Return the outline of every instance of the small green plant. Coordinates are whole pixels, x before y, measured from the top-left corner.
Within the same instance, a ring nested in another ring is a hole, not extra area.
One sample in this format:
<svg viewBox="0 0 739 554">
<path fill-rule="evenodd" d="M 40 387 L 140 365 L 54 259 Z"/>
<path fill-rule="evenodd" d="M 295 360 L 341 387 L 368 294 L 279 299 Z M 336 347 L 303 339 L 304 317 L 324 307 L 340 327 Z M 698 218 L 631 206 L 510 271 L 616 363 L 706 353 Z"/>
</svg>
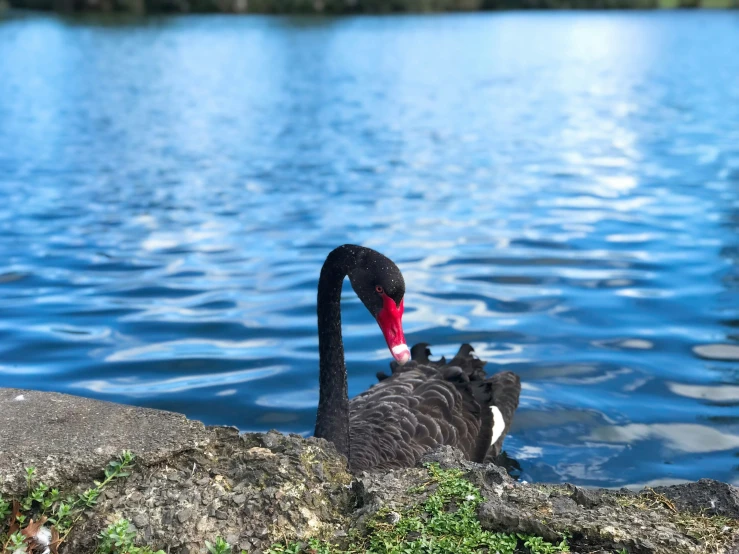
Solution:
<svg viewBox="0 0 739 554">
<path fill-rule="evenodd" d="M 524 547 L 528 548 L 530 552 L 542 554 L 551 554 L 559 552 L 569 552 L 565 539 L 558 544 L 552 544 L 547 542 L 541 537 L 517 535 L 523 541 Z"/>
<path fill-rule="evenodd" d="M 111 524 L 99 534 L 100 542 L 98 548 L 98 554 L 165 554 L 163 550 L 153 551 L 148 547 L 138 547 L 134 545 L 134 540 L 136 535 L 135 531 L 131 530 L 130 523 L 124 519 L 118 520 L 118 522 Z"/>
<path fill-rule="evenodd" d="M 8 546 L 11 552 L 15 553 L 18 552 L 27 552 L 27 546 L 25 542 L 25 538 L 20 531 L 18 531 L 9 536 Z"/>
<path fill-rule="evenodd" d="M 523 551 L 533 554 L 549 554 L 570 552 L 566 539 L 554 545 L 540 537 L 519 534 L 496 533 L 482 529 L 477 516 L 477 508 L 483 500 L 478 488 L 463 477 L 463 472 L 459 470 L 441 470 L 437 464 L 427 465 L 430 479 L 426 485 L 412 488 L 410 492 L 415 494 L 431 491 L 423 502 L 405 509 L 399 513 L 381 509 L 367 525 L 368 535 L 356 539 L 343 547 L 315 540 L 304 543 L 276 544 L 272 546 L 268 554 L 356 554 L 363 552 L 374 554 L 472 554 L 496 552 L 500 554 L 512 554 Z"/>
<path fill-rule="evenodd" d="M 299 554 L 303 553 L 316 554 L 341 554 L 345 551 L 338 550 L 326 543 L 317 539 L 310 539 L 305 543 L 293 543 L 285 545 L 274 544 L 271 549 L 267 551 L 267 554 Z M 345 552 L 358 553 L 364 551 L 358 551 L 349 550 Z"/>
<path fill-rule="evenodd" d="M 7 501 L 0 494 L 0 522 L 5 520 L 9 516 L 11 512 L 11 502 Z"/>
<path fill-rule="evenodd" d="M 205 544 L 209 553 L 212 554 L 231 554 L 232 550 L 230 545 L 221 537 L 217 537 L 214 543 L 210 543 L 209 541 L 205 541 Z"/>
<path fill-rule="evenodd" d="M 50 549 L 54 554 L 79 519 L 85 509 L 95 506 L 101 493 L 113 480 L 126 477 L 130 474 L 129 470 L 134 462 L 135 457 L 130 451 L 124 451 L 117 459 L 110 462 L 104 471 L 105 478 L 101 481 L 95 481 L 94 486 L 75 496 L 63 497 L 58 489 L 53 489 L 42 482 L 36 483 L 36 467 L 29 467 L 25 469 L 26 494 L 22 499 L 8 500 L 0 497 L 0 554 L 31 551 L 35 548 L 34 538 L 41 526 L 47 526 L 51 535 Z"/>
<path fill-rule="evenodd" d="M 25 469 L 26 473 L 26 479 L 27 487 L 30 491 L 31 487 L 31 484 L 36 472 L 36 468 L 34 467 L 29 467 Z"/>
</svg>

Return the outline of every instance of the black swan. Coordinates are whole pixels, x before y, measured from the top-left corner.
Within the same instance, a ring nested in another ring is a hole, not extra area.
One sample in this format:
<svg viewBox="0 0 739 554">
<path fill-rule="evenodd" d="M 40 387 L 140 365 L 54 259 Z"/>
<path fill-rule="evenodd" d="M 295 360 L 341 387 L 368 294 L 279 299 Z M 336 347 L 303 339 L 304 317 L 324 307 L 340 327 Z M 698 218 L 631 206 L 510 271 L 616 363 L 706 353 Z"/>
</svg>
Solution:
<svg viewBox="0 0 739 554">
<path fill-rule="evenodd" d="M 339 452 L 347 457 L 351 470 L 388 469 L 413 466 L 426 451 L 443 444 L 459 448 L 471 461 L 484 462 L 498 455 L 518 404 L 520 385 L 519 377 L 511 372 L 502 372 L 488 377 L 483 369 L 485 362 L 476 358 L 470 345 L 464 344 L 451 361 L 430 362 L 427 344 L 418 344 L 410 350 L 406 346 L 401 322 L 405 289 L 404 279 L 398 268 L 390 259 L 371 249 L 354 245 L 342 245 L 329 254 L 321 270 L 317 297 L 320 367 L 320 390 L 315 435 L 333 442 Z M 349 278 L 354 291 L 378 323 L 395 360 L 391 363 L 392 375 L 378 374 L 379 383 L 349 401 L 341 326 L 340 299 L 344 276 Z"/>
</svg>

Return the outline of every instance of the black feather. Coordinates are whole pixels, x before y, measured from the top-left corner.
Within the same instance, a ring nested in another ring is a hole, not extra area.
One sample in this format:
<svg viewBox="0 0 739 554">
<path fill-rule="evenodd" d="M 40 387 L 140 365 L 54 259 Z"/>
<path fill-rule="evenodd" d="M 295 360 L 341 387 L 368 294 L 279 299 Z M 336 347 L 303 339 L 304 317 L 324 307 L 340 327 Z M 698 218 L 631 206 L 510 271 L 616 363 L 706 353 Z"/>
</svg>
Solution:
<svg viewBox="0 0 739 554">
<path fill-rule="evenodd" d="M 395 362 L 391 363 L 392 376 L 381 372 L 377 375 L 379 383 L 350 401 L 350 466 L 354 470 L 399 468 L 414 465 L 426 451 L 440 445 L 449 445 L 460 448 L 470 460 L 480 462 L 498 455 L 504 438 L 508 431 L 519 399 L 520 383 L 518 376 L 509 372 L 488 376 L 484 370 L 485 362 L 476 357 L 471 346 L 465 343 L 449 363 L 443 358 L 435 362 L 430 360 L 431 353 L 426 343 L 419 343 L 411 349 L 411 361 L 401 366 Z M 504 431 L 491 446 L 494 422 L 491 406 L 496 406 L 504 418 Z"/>
</svg>

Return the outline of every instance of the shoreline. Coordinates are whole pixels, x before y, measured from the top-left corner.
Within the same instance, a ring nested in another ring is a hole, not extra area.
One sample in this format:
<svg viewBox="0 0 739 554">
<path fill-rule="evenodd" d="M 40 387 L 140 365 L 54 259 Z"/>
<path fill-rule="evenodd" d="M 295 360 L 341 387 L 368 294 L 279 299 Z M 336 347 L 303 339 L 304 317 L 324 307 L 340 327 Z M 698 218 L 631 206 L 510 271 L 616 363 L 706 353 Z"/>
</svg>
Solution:
<svg viewBox="0 0 739 554">
<path fill-rule="evenodd" d="M 0 388 L 0 499 L 18 499 L 29 493 L 26 468 L 34 467 L 33 482 L 76 494 L 101 477 L 102 470 L 123 451 L 131 451 L 137 459 L 128 476 L 110 485 L 93 506 L 85 509 L 58 553 L 92 554 L 98 551 L 101 531 L 117 522 L 128 521 L 135 541 L 178 554 L 206 554 L 205 542 L 220 537 L 243 552 L 279 552 L 273 545 L 295 541 L 322 541 L 338 550 L 348 540 L 373 541 L 375 533 L 396 533 L 393 526 L 422 511 L 435 491 L 429 472 L 447 470 L 479 492 L 473 523 L 483 536 L 530 537 L 553 544 L 564 544 L 573 552 L 625 552 L 663 554 L 731 552 L 739 546 L 739 488 L 708 479 L 692 483 L 643 489 L 639 494 L 629 490 L 591 489 L 570 485 L 531 484 L 513 481 L 500 466 L 469 463 L 454 448 L 441 448 L 425 456 L 426 466 L 388 471 L 381 470 L 350 475 L 344 458 L 325 440 L 271 432 L 242 434 L 232 427 L 209 427 L 175 413 L 121 405 L 62 394 Z M 384 522 L 388 515 L 396 514 L 400 522 Z M 417 540 L 409 534 L 397 540 Z"/>
</svg>

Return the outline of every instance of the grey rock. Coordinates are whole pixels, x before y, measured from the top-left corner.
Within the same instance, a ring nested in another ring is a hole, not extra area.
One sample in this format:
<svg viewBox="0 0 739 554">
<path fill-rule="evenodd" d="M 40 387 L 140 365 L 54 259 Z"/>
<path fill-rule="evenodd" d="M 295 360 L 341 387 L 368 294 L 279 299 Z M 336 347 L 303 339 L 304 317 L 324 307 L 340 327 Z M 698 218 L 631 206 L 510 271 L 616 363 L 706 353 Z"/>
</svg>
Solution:
<svg viewBox="0 0 739 554">
<path fill-rule="evenodd" d="M 126 406 L 62 394 L 16 389 L 0 389 L 0 488 L 3 492 L 19 494 L 25 489 L 24 468 L 30 466 L 37 467 L 37 479 L 55 487 L 71 481 L 91 481 L 102 473 L 102 468 L 125 449 L 133 451 L 145 465 L 154 464 L 182 451 L 206 445 L 209 439 L 202 423 L 188 420 L 182 415 L 170 412 Z M 28 422 L 33 422 L 34 433 L 27 433 Z"/>
<path fill-rule="evenodd" d="M 192 509 L 187 508 L 182 510 L 177 513 L 177 518 L 180 523 L 185 523 L 191 519 L 193 517 L 194 513 Z"/>
<path fill-rule="evenodd" d="M 174 519 L 175 513 L 174 515 L 174 510 L 164 510 L 162 514 L 161 521 L 163 525 L 168 526 L 172 524 Z"/>
<path fill-rule="evenodd" d="M 551 499 L 551 507 L 555 514 L 560 515 L 565 515 L 570 514 L 577 511 L 578 506 L 576 502 L 570 498 L 563 496 L 557 496 Z"/>
<path fill-rule="evenodd" d="M 602 501 L 598 492 L 580 487 L 572 486 L 572 498 L 577 504 L 586 508 L 592 508 L 600 505 Z"/>
<path fill-rule="evenodd" d="M 554 529 L 543 523 L 537 518 L 531 516 L 524 513 L 515 506 L 510 506 L 502 502 L 493 500 L 483 503 L 477 513 L 483 527 L 492 531 L 511 532 L 519 532 L 533 534 L 540 536 L 549 541 L 554 541 L 558 539 L 559 533 Z"/>
<path fill-rule="evenodd" d="M 139 529 L 143 529 L 149 523 L 149 519 L 147 515 L 142 513 L 138 513 L 133 516 L 132 521 L 135 526 Z"/>
<path fill-rule="evenodd" d="M 719 515 L 739 520 L 739 488 L 731 485 L 710 479 L 702 479 L 697 482 L 663 487 L 655 487 L 654 491 L 665 496 L 674 502 L 677 509 L 693 512 L 705 511 L 712 515 Z"/>
<path fill-rule="evenodd" d="M 457 467 L 468 462 L 464 457 L 463 453 L 459 450 L 449 446 L 442 446 L 426 453 L 421 459 L 418 465 L 421 466 L 428 463 L 437 463 L 441 468 L 445 469 Z"/>
<path fill-rule="evenodd" d="M 484 495 L 487 500 L 480 508 L 478 514 L 483 527 L 495 531 L 517 532 L 538 535 L 555 542 L 565 532 L 573 538 L 569 540 L 574 552 L 589 552 L 599 549 L 610 551 L 625 549 L 630 553 L 651 554 L 686 554 L 697 552 L 693 539 L 683 533 L 675 518 L 675 514 L 665 507 L 657 507 L 653 510 L 643 510 L 628 504 L 623 505 L 616 501 L 617 496 L 625 496 L 615 492 L 605 493 L 611 495 L 608 506 L 602 503 L 595 507 L 584 507 L 568 496 L 571 490 L 564 486 L 547 487 L 550 493 L 544 494 L 534 486 L 516 486 L 514 491 L 504 487 L 500 489 L 500 494 L 491 494 L 483 488 Z"/>
</svg>

